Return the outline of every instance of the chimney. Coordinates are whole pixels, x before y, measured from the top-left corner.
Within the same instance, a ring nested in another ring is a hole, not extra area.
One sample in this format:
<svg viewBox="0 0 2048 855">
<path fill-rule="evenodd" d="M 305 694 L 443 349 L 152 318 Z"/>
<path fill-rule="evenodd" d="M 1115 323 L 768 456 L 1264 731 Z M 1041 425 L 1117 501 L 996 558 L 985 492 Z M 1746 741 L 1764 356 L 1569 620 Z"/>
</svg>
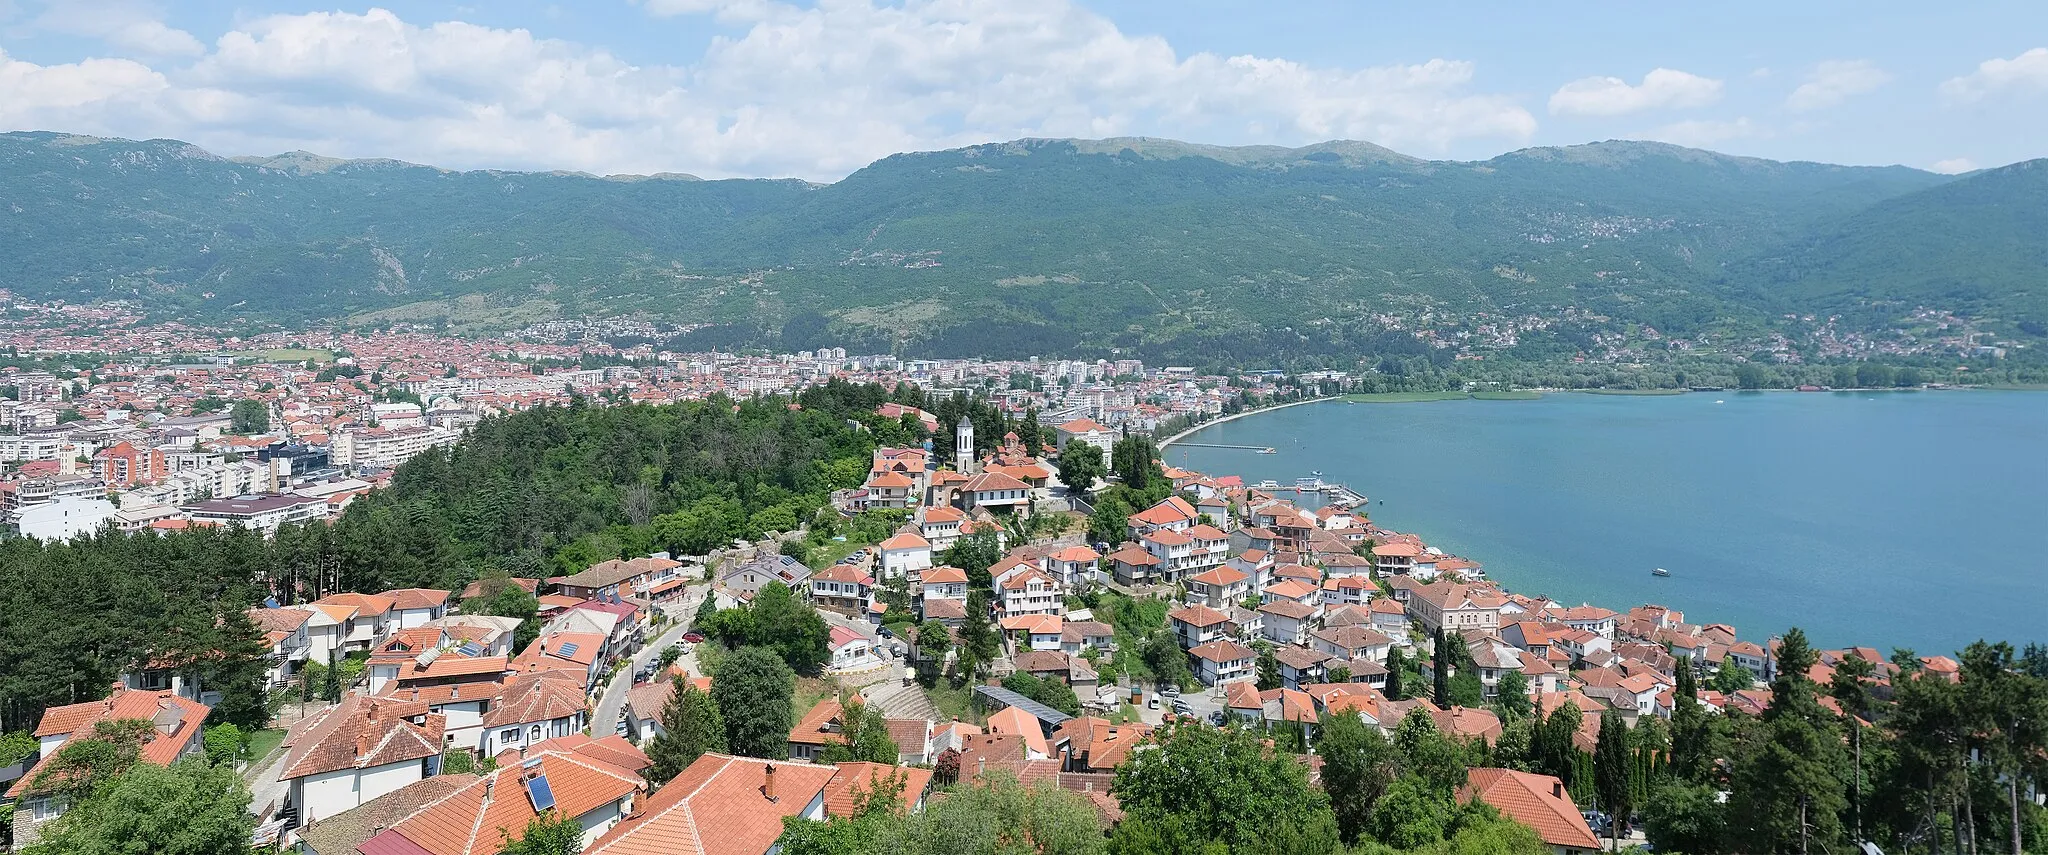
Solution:
<svg viewBox="0 0 2048 855">
<path fill-rule="evenodd" d="M 765 764 L 764 783 L 762 787 L 762 793 L 769 802 L 773 803 L 778 801 L 775 784 L 775 777 L 776 767 L 771 763 Z"/>
<path fill-rule="evenodd" d="M 485 783 L 485 787 L 483 795 L 482 804 L 488 806 L 493 796 L 496 775 L 486 776 Z"/>
<path fill-rule="evenodd" d="M 369 753 L 371 745 L 370 740 L 370 734 L 366 731 L 359 731 L 356 736 L 356 745 L 355 756 L 360 757 L 366 756 Z"/>
<path fill-rule="evenodd" d="M 366 716 L 368 721 L 373 723 L 378 721 L 379 715 L 379 704 L 374 698 L 368 702 Z"/>
</svg>

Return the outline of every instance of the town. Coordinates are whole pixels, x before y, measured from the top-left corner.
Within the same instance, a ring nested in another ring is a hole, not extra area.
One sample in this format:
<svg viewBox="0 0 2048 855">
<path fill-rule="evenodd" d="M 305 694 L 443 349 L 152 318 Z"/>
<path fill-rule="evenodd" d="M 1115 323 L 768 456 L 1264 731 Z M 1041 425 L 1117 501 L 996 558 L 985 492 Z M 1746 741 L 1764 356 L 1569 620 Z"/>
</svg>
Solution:
<svg viewBox="0 0 2048 855">
<path fill-rule="evenodd" d="M 658 853 L 716 834 L 719 852 L 771 853 L 811 822 L 855 822 L 875 792 L 892 788 L 898 812 L 967 808 L 968 800 L 937 795 L 1000 780 L 1067 792 L 1104 829 L 1124 819 L 1118 772 L 1197 729 L 1254 734 L 1328 788 L 1323 747 L 1337 717 L 1403 743 L 1417 726 L 1484 756 L 1502 756 L 1536 724 L 1563 723 L 1564 766 L 1472 764 L 1454 788 L 1460 802 L 1483 802 L 1557 852 L 1595 852 L 1606 839 L 1642 841 L 1641 825 L 1572 757 L 1604 756 L 1611 737 L 1645 758 L 1668 746 L 1615 733 L 1664 734 L 1676 716 L 1761 715 L 1772 705 L 1784 638 L 1750 636 L 1659 604 L 1618 610 L 1524 596 L 1489 580 L 1481 563 L 1373 523 L 1358 491 L 1312 479 L 1285 486 L 1167 466 L 1147 434 L 1244 404 L 1202 378 L 1137 365 L 854 362 L 837 353 L 782 357 L 692 356 L 635 369 L 507 370 L 493 353 L 418 355 L 400 342 L 346 341 L 359 368 L 432 404 L 389 400 L 291 362 L 131 368 L 198 380 L 200 392 L 259 404 L 227 413 L 134 419 L 160 393 L 116 361 L 85 395 L 61 396 L 66 378 L 10 373 L 16 427 L 12 513 L 25 533 L 61 539 L 112 525 L 135 532 L 207 525 L 261 531 L 323 518 L 390 480 L 390 468 L 493 412 L 568 402 L 773 391 L 826 380 L 975 385 L 1004 411 L 1055 414 L 1031 444 L 1013 432 L 992 443 L 915 405 L 884 402 L 873 415 L 951 437 L 946 460 L 929 443 L 875 448 L 863 483 L 834 492 L 826 514 L 854 524 L 821 549 L 806 549 L 802 530 L 694 554 L 623 555 L 545 579 L 484 578 L 459 591 L 414 588 L 343 592 L 247 612 L 264 636 L 265 687 L 277 698 L 272 741 L 225 750 L 248 785 L 255 843 L 311 853 L 496 853 L 551 833 L 590 853 Z M 135 762 L 160 765 L 218 750 L 204 722 L 222 697 L 181 661 L 138 662 L 100 698 L 44 709 L 6 784 L 15 848 L 31 847 L 71 804 L 59 774 L 70 746 L 103 741 L 126 720 L 145 730 Z M 1807 677 L 1825 687 L 1842 668 L 1882 693 L 1903 670 L 1954 682 L 1962 666 L 1944 655 L 1903 663 L 1869 648 L 1811 651 L 1795 640 Z M 24 423 L 55 403 L 92 416 L 51 425 Z M 504 598 L 531 598 L 531 619 L 492 614 Z"/>
</svg>

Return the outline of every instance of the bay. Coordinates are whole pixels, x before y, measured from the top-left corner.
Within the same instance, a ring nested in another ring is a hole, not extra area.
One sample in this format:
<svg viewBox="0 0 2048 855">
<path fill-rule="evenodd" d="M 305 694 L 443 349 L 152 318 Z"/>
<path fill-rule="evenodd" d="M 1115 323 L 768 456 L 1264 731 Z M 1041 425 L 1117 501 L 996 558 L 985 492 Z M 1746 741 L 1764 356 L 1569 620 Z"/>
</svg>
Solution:
<svg viewBox="0 0 2048 855">
<path fill-rule="evenodd" d="M 1797 625 L 1824 646 L 1912 647 L 1924 654 L 1953 652 L 1973 640 L 2048 641 L 2048 394 L 1955 390 L 1863 393 L 1696 393 L 1668 396 L 1551 394 L 1534 401 L 1461 400 L 1399 404 L 1323 402 L 1259 413 L 1205 428 L 1184 441 L 1269 446 L 1277 453 L 1172 446 L 1164 457 L 1177 466 L 1286 484 L 1315 470 L 1368 496 L 1374 521 L 1483 563 L 1487 574 L 1511 590 L 1616 609 L 1652 602 L 1683 610 L 1689 621 L 1732 623 L 1745 639 L 1762 640 Z"/>
</svg>

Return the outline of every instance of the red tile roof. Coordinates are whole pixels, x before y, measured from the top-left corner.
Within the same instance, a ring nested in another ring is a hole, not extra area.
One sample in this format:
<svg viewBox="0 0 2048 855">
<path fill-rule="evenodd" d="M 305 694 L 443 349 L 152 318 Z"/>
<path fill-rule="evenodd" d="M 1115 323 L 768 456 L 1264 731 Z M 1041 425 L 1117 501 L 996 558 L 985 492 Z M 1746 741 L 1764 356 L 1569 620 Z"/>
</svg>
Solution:
<svg viewBox="0 0 2048 855">
<path fill-rule="evenodd" d="M 823 792 L 837 773 L 833 767 L 706 754 L 646 800 L 646 804 L 595 841 L 583 855 L 756 855 L 767 851 L 783 833 L 782 818 L 798 814 Z"/>
<path fill-rule="evenodd" d="M 1547 845 L 1596 851 L 1601 845 L 1556 777 L 1500 768 L 1474 768 L 1469 770 L 1467 784 L 1459 793 L 1460 801 L 1467 801 L 1476 797 L 1497 809 L 1505 816 L 1534 830 Z"/>
</svg>

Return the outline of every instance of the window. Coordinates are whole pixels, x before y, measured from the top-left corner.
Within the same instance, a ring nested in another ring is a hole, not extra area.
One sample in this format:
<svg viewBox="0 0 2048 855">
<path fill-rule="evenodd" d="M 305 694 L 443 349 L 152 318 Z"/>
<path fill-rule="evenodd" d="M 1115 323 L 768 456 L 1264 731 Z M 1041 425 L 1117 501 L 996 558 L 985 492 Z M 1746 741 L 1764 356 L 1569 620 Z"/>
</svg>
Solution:
<svg viewBox="0 0 2048 855">
<path fill-rule="evenodd" d="M 28 808 L 34 820 L 39 822 L 53 819 L 62 814 L 64 810 L 64 806 L 60 798 L 52 796 L 33 799 L 28 802 Z"/>
<path fill-rule="evenodd" d="M 509 728 L 502 731 L 499 735 L 499 741 L 502 743 L 510 743 L 517 742 L 519 737 L 519 730 L 516 728 Z"/>
<path fill-rule="evenodd" d="M 531 741 L 539 741 L 542 737 L 543 733 L 542 728 L 539 724 L 531 725 L 529 732 L 529 737 Z"/>
<path fill-rule="evenodd" d="M 143 672 L 140 678 L 140 688 L 147 691 L 160 691 L 169 689 L 171 685 L 171 676 L 167 671 L 152 670 Z"/>
</svg>

